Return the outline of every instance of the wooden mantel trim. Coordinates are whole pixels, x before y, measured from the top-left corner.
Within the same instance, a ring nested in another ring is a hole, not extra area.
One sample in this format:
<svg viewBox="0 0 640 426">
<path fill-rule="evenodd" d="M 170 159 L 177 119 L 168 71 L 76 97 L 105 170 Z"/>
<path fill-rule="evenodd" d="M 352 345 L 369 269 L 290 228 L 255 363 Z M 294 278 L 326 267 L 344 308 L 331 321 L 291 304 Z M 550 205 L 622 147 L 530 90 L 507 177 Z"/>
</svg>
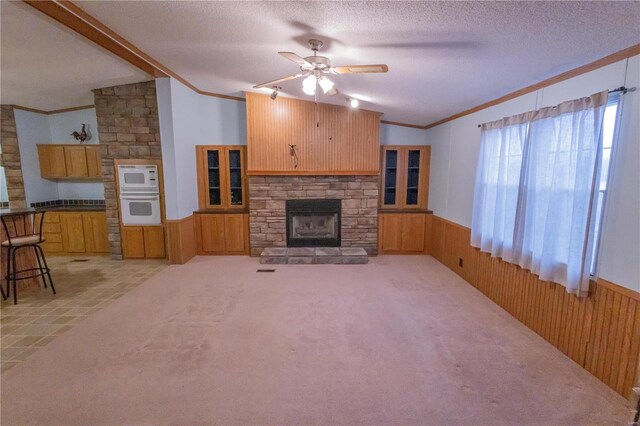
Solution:
<svg viewBox="0 0 640 426">
<path fill-rule="evenodd" d="M 12 105 L 14 109 L 17 109 L 35 113 L 46 115 L 50 115 L 87 109 L 95 108 L 95 105 L 87 105 L 67 108 L 52 110 L 46 111 L 48 110 L 43 110 L 16 105 Z"/>
</svg>

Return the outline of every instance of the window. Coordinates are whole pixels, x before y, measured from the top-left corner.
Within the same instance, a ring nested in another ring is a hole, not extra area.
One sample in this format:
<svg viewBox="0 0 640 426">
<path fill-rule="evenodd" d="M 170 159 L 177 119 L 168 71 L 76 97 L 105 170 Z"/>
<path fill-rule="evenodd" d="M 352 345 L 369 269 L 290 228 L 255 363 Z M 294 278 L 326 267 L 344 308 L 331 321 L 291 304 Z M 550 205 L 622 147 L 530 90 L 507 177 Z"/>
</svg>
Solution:
<svg viewBox="0 0 640 426">
<path fill-rule="evenodd" d="M 596 214 L 594 234 L 594 247 L 591 265 L 591 275 L 596 276 L 597 268 L 598 251 L 601 233 L 602 224 L 604 213 L 604 208 L 611 166 L 612 149 L 617 128 L 620 99 L 619 93 L 616 94 L 610 95 L 608 103 L 605 110 L 603 122 L 602 142 L 602 168 L 597 195 L 596 208 Z"/>
<path fill-rule="evenodd" d="M 586 292 L 596 258 L 596 249 L 606 192 L 619 98 L 603 92 L 594 95 L 483 125 L 482 138 L 475 186 L 471 240 L 473 246 L 531 271 L 542 279 L 562 284 L 572 293 L 581 294 Z"/>
</svg>

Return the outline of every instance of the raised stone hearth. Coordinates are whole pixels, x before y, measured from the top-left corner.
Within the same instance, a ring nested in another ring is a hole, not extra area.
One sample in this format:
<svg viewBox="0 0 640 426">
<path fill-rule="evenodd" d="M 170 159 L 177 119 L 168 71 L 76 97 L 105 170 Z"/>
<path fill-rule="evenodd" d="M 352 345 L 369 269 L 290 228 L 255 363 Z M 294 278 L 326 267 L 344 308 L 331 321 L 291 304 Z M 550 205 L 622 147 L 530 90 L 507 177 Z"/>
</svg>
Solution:
<svg viewBox="0 0 640 426">
<path fill-rule="evenodd" d="M 249 191 L 250 233 L 251 256 L 259 256 L 266 247 L 287 247 L 286 200 L 341 200 L 340 246 L 344 248 L 351 247 L 363 248 L 370 255 L 377 255 L 378 221 L 377 208 L 379 200 L 379 176 L 248 176 Z"/>
<path fill-rule="evenodd" d="M 274 247 L 276 248 L 266 248 L 261 252 L 260 261 L 261 264 L 364 264 L 368 263 L 368 256 L 366 251 L 362 248 L 329 247 L 303 248 L 301 247 L 287 248 Z"/>
</svg>

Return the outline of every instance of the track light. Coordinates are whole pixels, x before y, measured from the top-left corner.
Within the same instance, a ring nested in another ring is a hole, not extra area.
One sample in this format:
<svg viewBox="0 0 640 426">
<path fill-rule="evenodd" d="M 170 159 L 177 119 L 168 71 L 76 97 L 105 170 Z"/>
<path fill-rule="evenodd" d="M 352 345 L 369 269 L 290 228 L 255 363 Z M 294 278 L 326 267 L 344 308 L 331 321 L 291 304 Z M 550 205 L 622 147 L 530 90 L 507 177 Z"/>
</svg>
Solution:
<svg viewBox="0 0 640 426">
<path fill-rule="evenodd" d="M 273 90 L 270 96 L 270 98 L 275 101 L 279 93 L 282 89 L 281 87 L 277 86 L 273 86 L 272 88 Z"/>
<path fill-rule="evenodd" d="M 346 101 L 350 103 L 351 108 L 357 108 L 359 105 L 359 100 L 354 98 L 347 98 Z"/>
</svg>

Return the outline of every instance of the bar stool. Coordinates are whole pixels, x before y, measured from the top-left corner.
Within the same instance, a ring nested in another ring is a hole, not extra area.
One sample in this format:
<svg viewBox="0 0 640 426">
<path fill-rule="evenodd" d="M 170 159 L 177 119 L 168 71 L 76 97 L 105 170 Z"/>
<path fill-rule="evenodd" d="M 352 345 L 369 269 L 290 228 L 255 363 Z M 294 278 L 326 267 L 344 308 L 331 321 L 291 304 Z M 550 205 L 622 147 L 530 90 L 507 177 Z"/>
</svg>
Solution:
<svg viewBox="0 0 640 426">
<path fill-rule="evenodd" d="M 57 294 L 50 274 L 50 270 L 47 264 L 45 256 L 40 245 L 45 241 L 42 237 L 42 229 L 45 212 L 28 211 L 21 214 L 11 215 L 2 215 L 0 218 L 8 240 L 2 241 L 1 246 L 7 249 L 6 278 L 6 294 L 2 290 L 2 297 L 6 300 L 11 294 L 11 283 L 13 288 L 13 298 L 14 304 L 17 304 L 17 281 L 41 276 L 44 287 L 47 288 L 47 277 L 53 294 Z M 38 265 L 38 267 L 17 270 L 16 261 L 16 255 L 19 250 L 25 248 L 33 248 Z M 10 230 L 7 218 L 11 218 L 12 233 Z M 18 216 L 22 217 L 19 219 L 15 218 Z M 37 226 L 35 222 L 39 222 Z"/>
</svg>

